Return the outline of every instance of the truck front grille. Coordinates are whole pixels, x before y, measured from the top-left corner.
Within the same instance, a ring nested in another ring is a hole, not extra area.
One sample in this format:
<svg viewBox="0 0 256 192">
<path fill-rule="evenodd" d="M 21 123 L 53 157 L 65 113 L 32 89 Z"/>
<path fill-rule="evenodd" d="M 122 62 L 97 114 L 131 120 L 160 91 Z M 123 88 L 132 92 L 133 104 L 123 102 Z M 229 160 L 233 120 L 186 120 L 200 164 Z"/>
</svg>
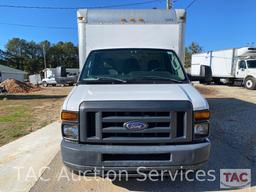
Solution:
<svg viewBox="0 0 256 192">
<path fill-rule="evenodd" d="M 176 103 L 168 101 L 164 102 L 154 101 L 156 102 L 148 101 L 139 101 L 135 102 L 119 101 L 118 102 L 111 101 L 107 102 L 87 102 L 81 105 L 80 114 L 80 125 L 79 129 L 80 137 L 80 142 L 91 143 L 109 143 L 113 144 L 118 143 L 118 144 L 127 143 L 139 144 L 148 143 L 169 143 L 186 142 L 191 140 L 192 112 L 192 104 L 186 101 L 182 103 L 177 101 Z M 125 128 L 123 124 L 131 121 L 136 121 L 145 123 L 149 126 L 142 130 L 132 130 Z"/>
</svg>

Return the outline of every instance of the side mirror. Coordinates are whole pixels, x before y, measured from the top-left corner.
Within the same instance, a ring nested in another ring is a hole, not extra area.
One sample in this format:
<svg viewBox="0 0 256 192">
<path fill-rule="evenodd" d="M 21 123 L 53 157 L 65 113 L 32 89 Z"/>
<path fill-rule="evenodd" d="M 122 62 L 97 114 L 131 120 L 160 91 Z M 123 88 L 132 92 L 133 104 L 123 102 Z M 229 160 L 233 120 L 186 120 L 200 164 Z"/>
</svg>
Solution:
<svg viewBox="0 0 256 192">
<path fill-rule="evenodd" d="M 191 74 L 187 73 L 187 77 L 188 77 L 190 81 L 192 77 L 192 75 Z"/>
<path fill-rule="evenodd" d="M 212 71 L 210 66 L 202 65 L 200 67 L 200 77 L 202 80 L 202 82 L 209 83 L 212 81 Z"/>
<path fill-rule="evenodd" d="M 190 81 L 196 81 L 197 79 L 197 78 L 188 73 L 187 72 L 187 77 L 188 77 Z"/>
</svg>

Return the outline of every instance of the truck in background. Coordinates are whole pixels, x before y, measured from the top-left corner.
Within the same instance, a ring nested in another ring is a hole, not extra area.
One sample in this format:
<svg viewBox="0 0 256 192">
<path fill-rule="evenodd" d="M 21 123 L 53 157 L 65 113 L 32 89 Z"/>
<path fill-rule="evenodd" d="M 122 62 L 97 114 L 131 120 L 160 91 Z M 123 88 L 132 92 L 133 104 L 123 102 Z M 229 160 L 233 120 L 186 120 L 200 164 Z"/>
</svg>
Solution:
<svg viewBox="0 0 256 192">
<path fill-rule="evenodd" d="M 210 150 L 210 142 L 208 138 L 209 130 L 209 119 L 210 115 L 208 103 L 191 84 L 184 70 L 182 63 L 184 56 L 184 40 L 185 14 L 184 10 L 137 9 L 133 10 L 105 9 L 83 9 L 78 11 L 79 51 L 80 76 L 78 82 L 66 99 L 63 105 L 61 115 L 62 123 L 61 128 L 63 139 L 61 145 L 62 160 L 67 167 L 83 174 L 89 174 L 95 172 L 100 175 L 108 170 L 126 170 L 135 174 L 139 167 L 145 167 L 145 171 L 154 170 L 179 170 L 196 169 L 208 161 Z"/>
<path fill-rule="evenodd" d="M 56 86 L 57 84 L 60 85 L 73 85 L 77 82 L 77 78 L 79 74 L 79 69 L 77 68 L 66 68 L 62 66 L 59 66 L 55 68 L 47 68 L 43 70 L 44 74 L 44 78 L 42 79 L 41 84 L 45 87 L 47 87 L 49 85 Z"/>
<path fill-rule="evenodd" d="M 55 72 L 55 80 L 57 84 L 63 85 L 67 85 L 71 86 L 75 84 L 77 81 L 78 76 L 79 72 L 74 69 L 72 70 L 74 71 L 70 70 L 69 69 L 69 73 L 66 68 L 62 66 L 58 66 L 60 67 L 56 67 Z"/>
<path fill-rule="evenodd" d="M 234 84 L 235 82 L 239 82 L 243 85 L 248 89 L 256 89 L 256 48 L 250 47 L 244 47 L 240 48 L 237 48 L 221 50 L 205 52 L 206 53 L 193 54 L 191 64 L 191 74 L 195 80 L 197 76 L 199 79 L 202 72 L 202 67 L 208 66 L 211 69 L 212 79 L 213 82 L 218 84 L 221 80 L 225 80 L 230 84 Z"/>
<path fill-rule="evenodd" d="M 34 85 L 38 85 L 42 84 L 42 82 L 41 75 L 39 74 L 32 74 L 34 75 L 29 75 L 29 82 Z"/>
<path fill-rule="evenodd" d="M 46 87 L 50 85 L 55 86 L 56 86 L 57 83 L 55 79 L 55 68 L 47 68 L 43 70 L 44 76 L 44 77 L 41 82 L 44 87 Z"/>
</svg>

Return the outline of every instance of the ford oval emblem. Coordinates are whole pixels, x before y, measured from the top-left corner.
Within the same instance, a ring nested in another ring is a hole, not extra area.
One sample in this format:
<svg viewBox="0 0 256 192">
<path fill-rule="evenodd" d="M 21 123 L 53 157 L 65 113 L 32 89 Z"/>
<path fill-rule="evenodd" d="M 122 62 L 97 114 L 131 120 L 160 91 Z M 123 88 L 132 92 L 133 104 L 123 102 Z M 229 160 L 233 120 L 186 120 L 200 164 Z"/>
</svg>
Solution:
<svg viewBox="0 0 256 192">
<path fill-rule="evenodd" d="M 129 130 L 136 131 L 140 131 L 146 129 L 148 126 L 149 125 L 143 122 L 134 121 L 130 121 L 125 123 L 124 122 L 123 127 L 124 127 Z"/>
</svg>

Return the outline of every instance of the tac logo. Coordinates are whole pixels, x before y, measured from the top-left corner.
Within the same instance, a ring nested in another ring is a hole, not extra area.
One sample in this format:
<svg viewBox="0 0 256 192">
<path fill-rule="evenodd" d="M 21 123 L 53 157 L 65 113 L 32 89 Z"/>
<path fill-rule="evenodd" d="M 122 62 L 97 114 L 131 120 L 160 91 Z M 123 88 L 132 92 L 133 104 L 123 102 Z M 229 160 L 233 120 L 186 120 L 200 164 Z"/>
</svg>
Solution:
<svg viewBox="0 0 256 192">
<path fill-rule="evenodd" d="M 220 188 L 224 189 L 233 188 L 241 188 L 250 187 L 251 185 L 251 170 L 249 169 L 220 169 Z"/>
</svg>

